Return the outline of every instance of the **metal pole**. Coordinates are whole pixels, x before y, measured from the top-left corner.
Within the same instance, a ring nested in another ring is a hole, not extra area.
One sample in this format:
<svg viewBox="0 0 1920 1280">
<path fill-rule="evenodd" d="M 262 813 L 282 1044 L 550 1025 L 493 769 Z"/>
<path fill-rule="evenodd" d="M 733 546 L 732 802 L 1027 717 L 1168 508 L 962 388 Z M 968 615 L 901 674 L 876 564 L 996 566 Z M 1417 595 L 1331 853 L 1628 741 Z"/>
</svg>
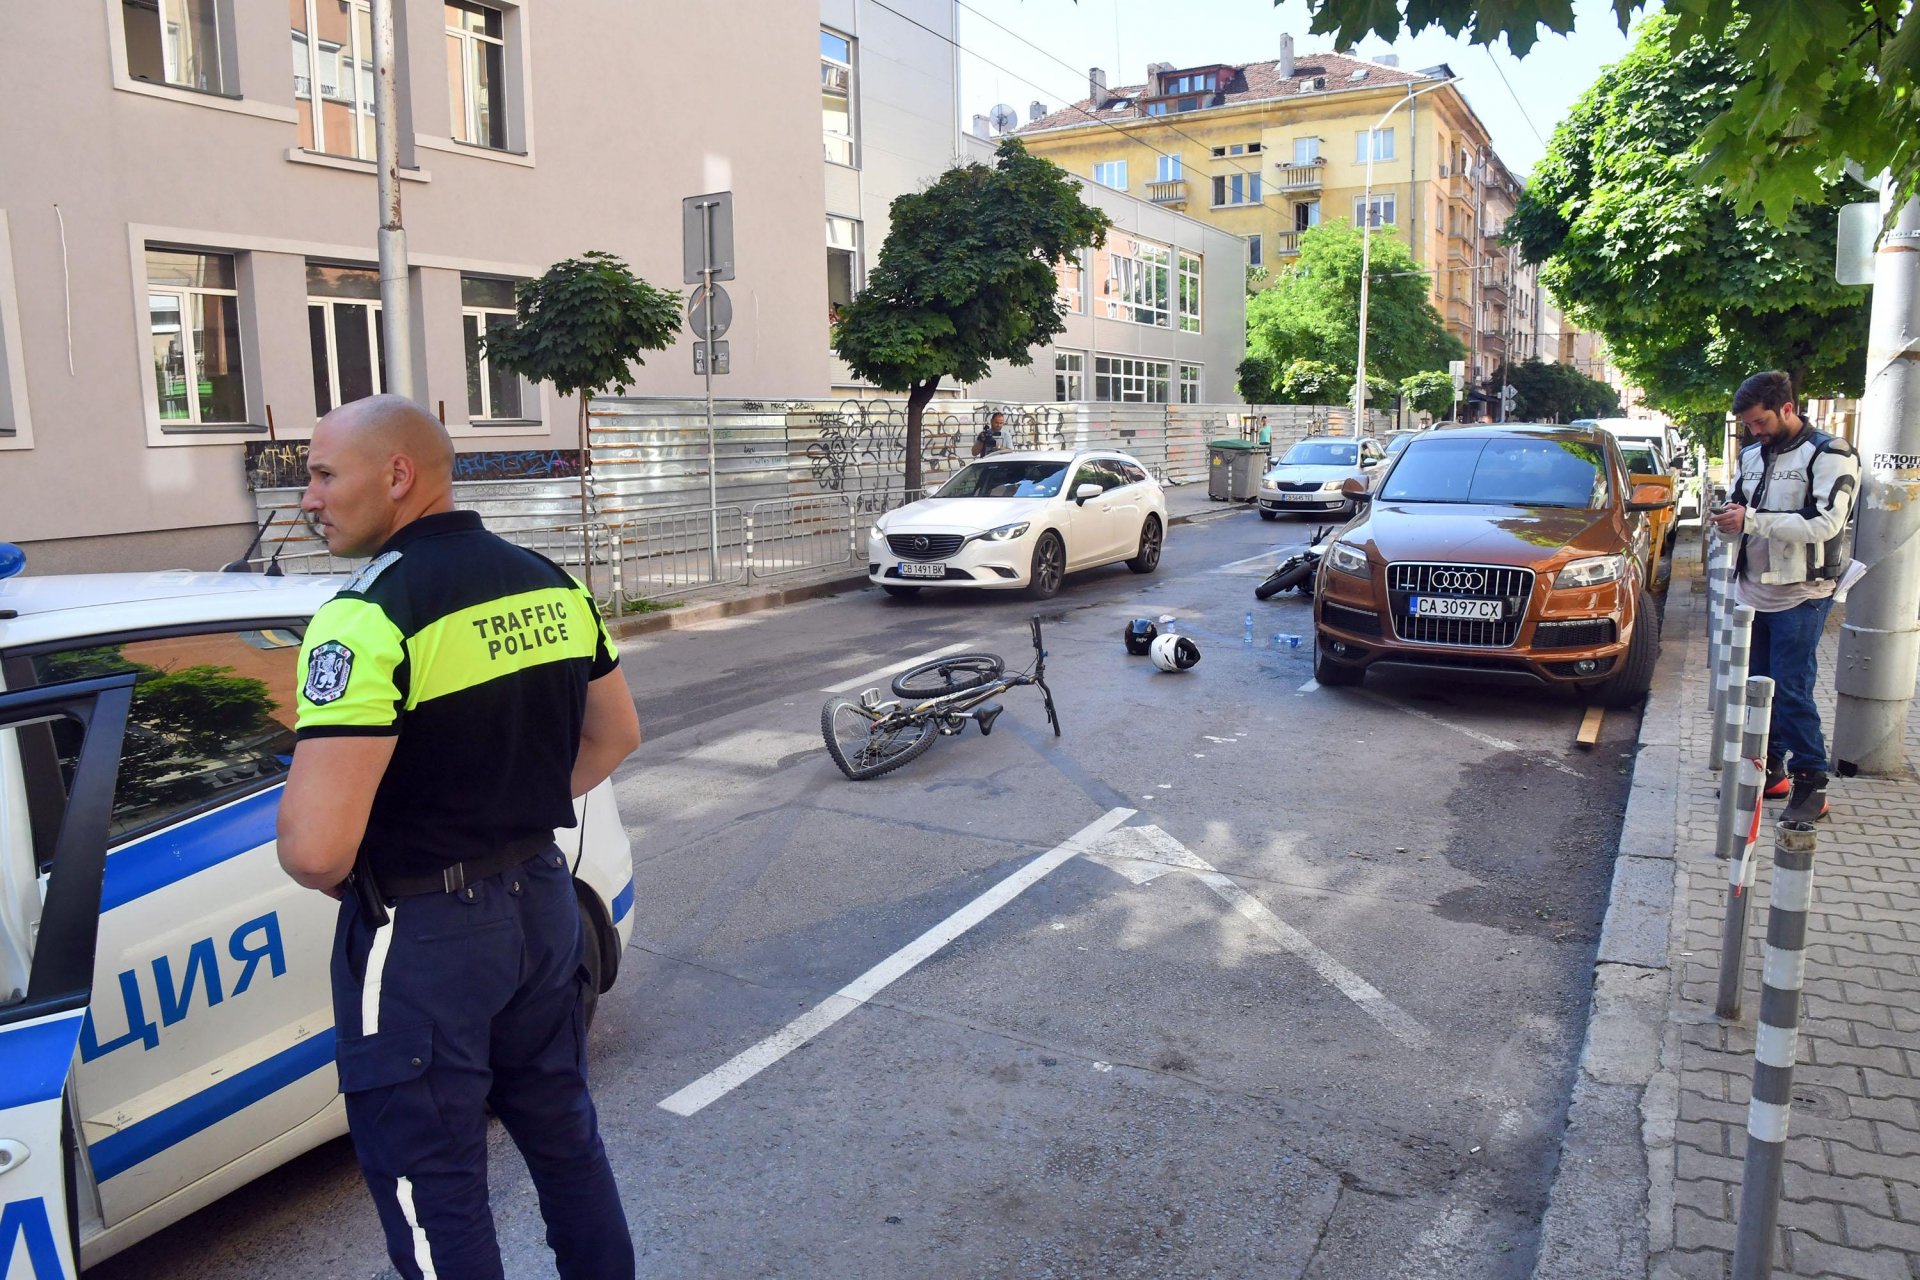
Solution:
<svg viewBox="0 0 1920 1280">
<path fill-rule="evenodd" d="M 1760 828 L 1761 802 L 1774 682 L 1768 677 L 1750 677 L 1745 683 L 1745 726 L 1739 745 L 1739 774 L 1737 788 L 1726 785 L 1734 779 L 1723 772 L 1723 797 L 1733 795 L 1734 821 L 1723 828 L 1716 855 L 1729 862 L 1729 894 L 1724 928 L 1716 1012 L 1722 1018 L 1737 1020 L 1741 1011 L 1744 955 L 1749 897 L 1757 864 L 1754 854 Z"/>
<path fill-rule="evenodd" d="M 1863 462 L 1854 556 L 1874 569 L 1849 593 L 1834 679 L 1837 695 L 1833 748 L 1838 773 L 1888 776 L 1905 771 L 1903 737 L 1920 664 L 1920 520 L 1920 368 L 1920 198 L 1909 199 L 1877 251 L 1871 309 L 1866 386 L 1857 445 Z"/>
<path fill-rule="evenodd" d="M 1759 1023 L 1756 1030 L 1754 1075 L 1748 1117 L 1748 1137 L 1732 1268 L 1732 1280 L 1767 1280 L 1771 1273 L 1792 1098 L 1791 1091 L 1796 1052 L 1816 835 L 1812 823 L 1777 824 L 1776 841 Z"/>
<path fill-rule="evenodd" d="M 408 260 L 398 175 L 398 134 L 395 79 L 396 52 L 394 7 L 405 0 L 372 0 L 370 14 L 374 37 L 374 100 L 377 184 L 381 215 L 377 247 L 384 329 L 382 344 L 387 373 L 382 390 L 398 393 L 418 401 L 424 397 L 414 378 L 411 340 L 412 330 Z"/>
<path fill-rule="evenodd" d="M 717 472 L 714 415 L 713 381 L 716 356 L 713 328 L 716 310 L 712 245 L 712 210 L 717 202 L 702 202 L 702 270 L 705 307 L 704 339 L 706 347 L 705 374 L 705 410 L 709 499 L 709 537 L 710 581 L 717 584 L 720 579 L 718 547 L 717 500 Z"/>
</svg>

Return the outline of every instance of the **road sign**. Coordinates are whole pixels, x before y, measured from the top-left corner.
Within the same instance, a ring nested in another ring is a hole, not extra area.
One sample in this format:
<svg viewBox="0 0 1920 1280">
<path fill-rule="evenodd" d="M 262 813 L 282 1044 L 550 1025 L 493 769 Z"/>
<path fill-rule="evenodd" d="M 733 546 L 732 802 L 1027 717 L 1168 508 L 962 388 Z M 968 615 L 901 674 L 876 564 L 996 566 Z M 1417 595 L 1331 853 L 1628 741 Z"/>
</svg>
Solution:
<svg viewBox="0 0 1920 1280">
<path fill-rule="evenodd" d="M 714 280 L 734 280 L 732 192 L 719 192 L 683 198 L 683 283 L 701 283 L 704 279 L 703 269 L 709 264 L 706 255 L 710 250 Z"/>
<path fill-rule="evenodd" d="M 715 376 L 724 375 L 730 372 L 730 355 L 729 342 L 717 341 L 713 343 L 714 355 L 712 372 Z M 707 373 L 707 342 L 697 340 L 694 345 L 694 374 L 703 375 Z"/>
<path fill-rule="evenodd" d="M 1500 391 L 1500 399 L 1503 407 L 1511 409 L 1517 397 L 1517 389 L 1510 384 L 1503 384 Z"/>
<path fill-rule="evenodd" d="M 1882 224 L 1882 212 L 1877 200 L 1842 206 L 1839 211 L 1836 245 L 1835 279 L 1842 285 L 1869 285 L 1873 283 L 1876 251 Z"/>
<path fill-rule="evenodd" d="M 715 285 L 712 290 L 712 329 L 708 330 L 708 296 L 706 288 L 702 286 L 693 290 L 688 305 L 688 312 L 691 332 L 701 338 L 711 337 L 716 339 L 724 335 L 730 327 L 732 316 L 732 308 L 729 295 L 723 287 Z"/>
<path fill-rule="evenodd" d="M 1462 360 L 1451 360 L 1449 364 L 1449 371 L 1455 396 L 1459 396 L 1465 389 L 1466 383 L 1466 362 Z"/>
</svg>

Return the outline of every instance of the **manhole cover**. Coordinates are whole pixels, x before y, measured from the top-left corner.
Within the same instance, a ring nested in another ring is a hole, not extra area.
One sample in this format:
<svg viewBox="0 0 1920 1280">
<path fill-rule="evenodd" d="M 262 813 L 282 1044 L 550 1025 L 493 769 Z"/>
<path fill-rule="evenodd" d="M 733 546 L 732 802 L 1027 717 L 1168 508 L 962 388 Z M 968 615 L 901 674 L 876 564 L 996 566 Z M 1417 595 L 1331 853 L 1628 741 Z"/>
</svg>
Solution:
<svg viewBox="0 0 1920 1280">
<path fill-rule="evenodd" d="M 1797 1084 L 1792 1091 L 1792 1105 L 1796 1112 L 1822 1119 L 1847 1119 L 1849 1109 L 1845 1094 L 1839 1090 L 1824 1086 Z"/>
</svg>

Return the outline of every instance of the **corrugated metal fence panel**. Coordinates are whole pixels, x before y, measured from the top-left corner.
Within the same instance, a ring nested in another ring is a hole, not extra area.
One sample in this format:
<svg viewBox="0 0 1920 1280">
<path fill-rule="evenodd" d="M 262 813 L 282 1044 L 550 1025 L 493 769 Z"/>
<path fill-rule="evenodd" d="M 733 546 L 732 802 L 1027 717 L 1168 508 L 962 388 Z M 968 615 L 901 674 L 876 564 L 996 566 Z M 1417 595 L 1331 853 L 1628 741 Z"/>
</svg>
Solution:
<svg viewBox="0 0 1920 1280">
<path fill-rule="evenodd" d="M 595 400 L 588 425 L 595 511 L 606 523 L 619 524 L 641 517 L 709 506 L 707 429 L 703 401 Z M 715 401 L 713 465 L 719 505 L 744 505 L 788 497 L 792 465 L 783 412 L 758 402 Z"/>
<path fill-rule="evenodd" d="M 507 480 L 484 482 L 454 482 L 455 506 L 480 513 L 489 528 L 505 534 L 578 524 L 580 508 L 579 483 L 575 477 L 546 480 Z M 324 543 L 311 532 L 299 512 L 302 488 L 274 487 L 255 490 L 256 517 L 263 522 L 271 515 L 273 521 L 261 538 L 258 553 L 271 556 L 277 548 L 284 556 L 324 552 Z"/>
</svg>

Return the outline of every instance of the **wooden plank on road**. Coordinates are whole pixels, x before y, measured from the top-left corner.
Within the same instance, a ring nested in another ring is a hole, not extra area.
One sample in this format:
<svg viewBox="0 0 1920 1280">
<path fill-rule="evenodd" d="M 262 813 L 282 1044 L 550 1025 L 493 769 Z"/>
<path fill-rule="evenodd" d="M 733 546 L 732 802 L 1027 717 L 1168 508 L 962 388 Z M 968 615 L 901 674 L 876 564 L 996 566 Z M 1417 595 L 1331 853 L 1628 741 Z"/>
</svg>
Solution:
<svg viewBox="0 0 1920 1280">
<path fill-rule="evenodd" d="M 1592 747 L 1597 743 L 1604 715 L 1604 709 L 1594 705 L 1586 710 L 1581 726 L 1576 736 L 1576 742 L 1583 747 Z"/>
</svg>

